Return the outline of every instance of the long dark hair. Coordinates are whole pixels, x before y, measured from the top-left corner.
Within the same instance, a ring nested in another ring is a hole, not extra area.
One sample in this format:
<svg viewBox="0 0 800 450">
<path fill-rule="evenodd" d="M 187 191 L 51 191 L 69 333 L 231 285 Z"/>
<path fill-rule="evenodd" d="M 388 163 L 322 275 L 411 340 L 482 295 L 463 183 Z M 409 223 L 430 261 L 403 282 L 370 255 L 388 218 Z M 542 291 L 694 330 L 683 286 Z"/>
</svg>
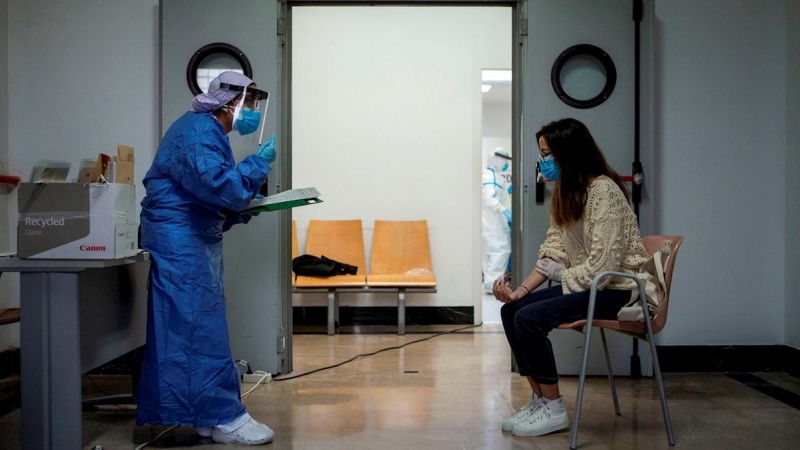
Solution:
<svg viewBox="0 0 800 450">
<path fill-rule="evenodd" d="M 537 143 L 540 137 L 544 137 L 560 170 L 560 176 L 555 185 L 551 207 L 551 213 L 555 223 L 561 227 L 578 221 L 582 217 L 587 197 L 589 184 L 597 177 L 604 175 L 614 181 L 629 200 L 628 190 L 616 172 L 609 166 L 586 126 L 576 119 L 566 118 L 546 124 L 536 135 Z"/>
</svg>

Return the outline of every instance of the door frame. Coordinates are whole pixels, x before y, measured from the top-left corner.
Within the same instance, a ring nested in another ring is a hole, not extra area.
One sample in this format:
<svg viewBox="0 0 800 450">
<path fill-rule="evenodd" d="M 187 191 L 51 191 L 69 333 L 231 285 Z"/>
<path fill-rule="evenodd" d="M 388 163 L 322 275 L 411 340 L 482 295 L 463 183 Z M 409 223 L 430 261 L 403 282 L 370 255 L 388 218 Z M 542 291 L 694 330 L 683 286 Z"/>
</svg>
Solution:
<svg viewBox="0 0 800 450">
<path fill-rule="evenodd" d="M 475 7 L 508 7 L 512 8 L 512 104 L 512 158 L 516 162 L 512 168 L 512 187 L 522 180 L 523 155 L 521 139 L 524 79 L 522 72 L 524 68 L 525 40 L 527 33 L 526 1 L 492 0 L 295 0 L 279 0 L 278 28 L 279 40 L 279 77 L 278 81 L 281 91 L 281 100 L 279 121 L 280 131 L 283 137 L 281 165 L 281 179 L 285 189 L 291 189 L 292 157 L 291 119 L 292 115 L 292 13 L 293 7 L 314 6 L 331 6 L 335 7 L 356 6 Z M 524 205 L 520 195 L 513 195 L 512 200 L 512 216 L 520 220 L 515 220 L 512 229 L 512 248 L 521 250 L 512 252 L 512 283 L 516 283 L 524 279 L 526 275 L 521 272 L 524 259 L 522 236 L 523 225 L 522 221 Z M 281 242 L 291 242 L 291 217 L 288 213 L 281 224 Z M 285 258 L 281 258 L 281 279 L 289 281 L 291 276 L 290 253 L 286 252 Z M 292 311 L 291 288 L 286 281 L 289 298 L 287 310 Z M 287 330 L 288 337 L 292 335 L 292 320 L 289 314 Z M 291 368 L 291 351 L 287 357 Z M 473 308 L 480 308 L 473 303 Z M 476 315 L 475 320 L 482 320 Z M 277 191 L 282 190 L 279 185 Z"/>
</svg>

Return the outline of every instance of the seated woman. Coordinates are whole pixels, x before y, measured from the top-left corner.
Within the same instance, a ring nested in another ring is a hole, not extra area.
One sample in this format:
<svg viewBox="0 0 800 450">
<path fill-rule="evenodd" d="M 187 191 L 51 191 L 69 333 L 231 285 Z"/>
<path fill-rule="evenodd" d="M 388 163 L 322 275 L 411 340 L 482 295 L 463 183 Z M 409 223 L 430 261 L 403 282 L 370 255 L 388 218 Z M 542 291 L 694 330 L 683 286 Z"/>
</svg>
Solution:
<svg viewBox="0 0 800 450">
<path fill-rule="evenodd" d="M 538 436 L 569 428 L 568 414 L 559 391 L 558 374 L 548 332 L 559 325 L 586 318 L 591 284 L 595 276 L 604 271 L 635 273 L 648 257 L 641 240 L 636 218 L 630 207 L 627 189 L 619 177 L 609 166 L 585 125 L 574 119 L 563 119 L 544 126 L 536 135 L 540 151 L 540 170 L 545 177 L 555 182 L 551 207 L 551 225 L 539 252 L 535 270 L 513 291 L 500 280 L 494 282 L 493 295 L 502 302 L 501 315 L 506 335 L 522 376 L 526 377 L 533 392 L 530 402 L 514 415 L 502 422 L 502 429 L 518 436 Z M 617 313 L 631 298 L 631 290 L 637 286 L 633 280 L 616 277 L 605 277 L 598 285 L 595 318 L 615 320 Z M 561 284 L 535 291 L 543 283 L 549 279 Z"/>
</svg>

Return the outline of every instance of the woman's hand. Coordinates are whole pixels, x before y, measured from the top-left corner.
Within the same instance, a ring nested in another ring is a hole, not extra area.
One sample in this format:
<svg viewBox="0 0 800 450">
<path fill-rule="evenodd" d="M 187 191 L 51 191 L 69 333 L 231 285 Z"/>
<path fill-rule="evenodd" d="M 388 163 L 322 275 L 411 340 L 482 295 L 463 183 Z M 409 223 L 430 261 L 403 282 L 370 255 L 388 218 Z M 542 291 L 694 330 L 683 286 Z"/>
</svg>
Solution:
<svg viewBox="0 0 800 450">
<path fill-rule="evenodd" d="M 519 300 L 522 296 L 520 291 L 513 291 L 508 287 L 503 279 L 496 279 L 493 285 L 493 293 L 496 299 L 504 303 L 508 303 Z"/>
</svg>

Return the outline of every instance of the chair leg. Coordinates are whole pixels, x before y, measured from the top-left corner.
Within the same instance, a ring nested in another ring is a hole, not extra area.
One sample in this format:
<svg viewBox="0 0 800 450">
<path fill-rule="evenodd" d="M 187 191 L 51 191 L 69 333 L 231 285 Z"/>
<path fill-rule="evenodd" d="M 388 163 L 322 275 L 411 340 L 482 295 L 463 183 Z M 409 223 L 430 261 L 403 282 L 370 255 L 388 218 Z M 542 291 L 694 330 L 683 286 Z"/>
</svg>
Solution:
<svg viewBox="0 0 800 450">
<path fill-rule="evenodd" d="M 577 445 L 577 438 L 582 404 L 582 400 L 585 383 L 586 371 L 588 359 L 594 311 L 594 307 L 596 299 L 596 286 L 593 286 L 590 297 L 588 312 L 587 323 L 585 330 L 584 348 L 576 403 L 574 423 L 570 444 L 570 449 L 575 450 Z"/>
<path fill-rule="evenodd" d="M 671 422 L 670 416 L 661 373 L 655 343 L 649 326 L 647 331 L 650 335 L 648 340 L 650 345 L 651 355 L 653 361 L 653 365 L 658 387 L 666 430 L 669 444 L 674 446 L 675 442 Z"/>
<path fill-rule="evenodd" d="M 328 309 L 327 313 L 328 317 L 327 324 L 327 335 L 334 335 L 335 333 L 336 307 L 336 292 L 332 289 L 328 289 Z"/>
<path fill-rule="evenodd" d="M 405 335 L 405 325 L 406 321 L 405 316 L 405 290 L 401 288 L 398 291 L 398 335 Z"/>
<path fill-rule="evenodd" d="M 600 328 L 601 337 L 604 351 L 608 374 L 609 380 L 611 387 L 612 394 L 614 405 L 616 415 L 621 415 L 615 382 L 612 367 L 608 350 L 607 345 L 604 329 Z"/>
<path fill-rule="evenodd" d="M 647 340 L 650 346 L 651 356 L 653 362 L 653 366 L 658 386 L 664 420 L 669 444 L 674 446 L 675 442 L 671 422 L 661 374 L 651 321 L 649 307 L 647 304 L 644 289 L 641 283 L 637 280 L 640 293 L 640 304 L 642 308 L 644 321 L 646 326 L 647 334 Z"/>
</svg>

